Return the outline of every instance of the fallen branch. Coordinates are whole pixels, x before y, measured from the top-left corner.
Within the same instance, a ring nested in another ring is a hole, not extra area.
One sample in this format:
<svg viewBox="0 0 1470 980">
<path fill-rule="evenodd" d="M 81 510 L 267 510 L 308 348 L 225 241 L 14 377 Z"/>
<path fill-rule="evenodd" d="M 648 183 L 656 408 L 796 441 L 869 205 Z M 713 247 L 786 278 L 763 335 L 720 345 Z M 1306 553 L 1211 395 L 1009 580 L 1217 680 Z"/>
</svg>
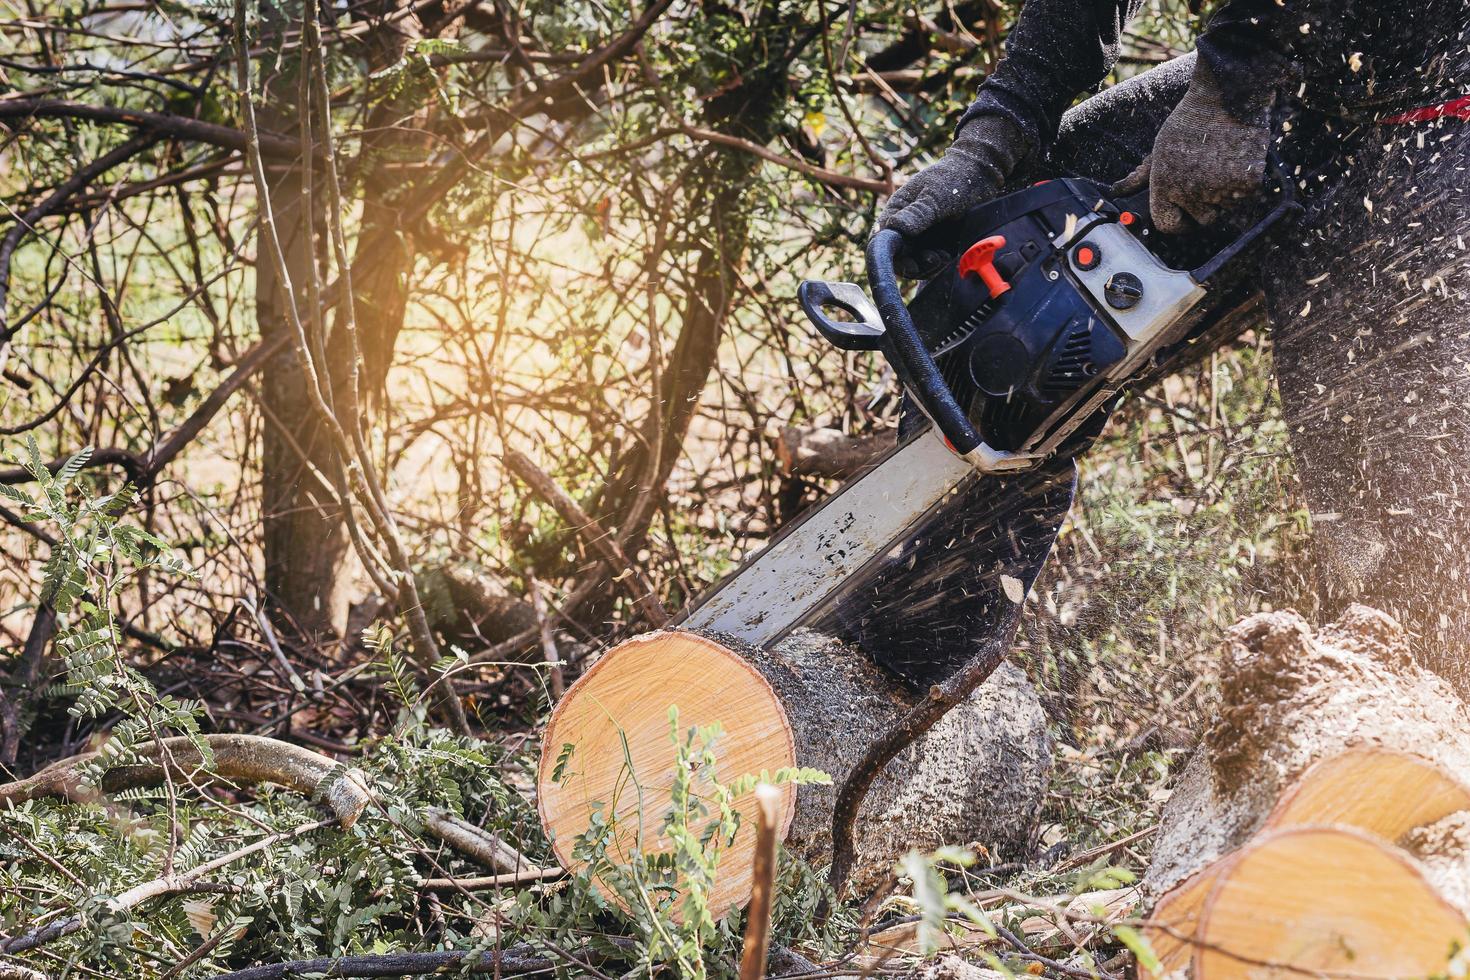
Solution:
<svg viewBox="0 0 1470 980">
<path fill-rule="evenodd" d="M 546 872 L 496 835 L 440 809 L 429 809 L 424 815 L 425 829 L 449 846 L 477 862 L 498 872 L 509 874 L 527 873 L 537 878 L 544 876 Z"/>
<path fill-rule="evenodd" d="M 474 877 L 429 878 L 422 881 L 419 886 L 422 891 L 470 891 L 494 889 L 508 886 L 528 884 L 557 879 L 565 876 L 566 872 L 559 867 L 541 868 L 533 867 L 527 870 L 511 873 Z"/>
<path fill-rule="evenodd" d="M 1009 647 L 1015 621 L 1014 615 L 1010 624 L 989 640 L 967 665 L 940 684 L 931 687 L 927 697 L 913 708 L 881 738 L 872 743 L 839 788 L 834 809 L 832 826 L 833 860 L 829 873 L 829 882 L 833 894 L 841 896 L 854 861 L 854 825 L 858 811 L 873 782 L 889 761 L 931 728 L 949 711 L 975 691 L 999 666 Z M 825 896 L 817 910 L 818 920 L 824 920 L 828 912 L 828 902 Z"/>
<path fill-rule="evenodd" d="M 338 775 L 326 790 L 323 800 L 343 828 L 351 827 L 371 800 L 371 795 L 355 771 L 340 772 L 340 764 L 322 754 L 272 738 L 235 734 L 200 735 L 213 754 L 215 762 L 208 775 L 245 784 L 275 783 L 312 798 L 325 780 Z M 150 762 L 114 765 L 105 772 L 98 786 L 105 794 L 160 784 L 169 771 L 201 770 L 204 761 L 194 743 L 185 736 L 140 745 L 136 752 Z M 80 788 L 80 770 L 103 756 L 100 750 L 63 759 L 22 780 L 0 786 L 0 806 L 45 797 L 75 798 Z"/>
<path fill-rule="evenodd" d="M 19 964 L 0 963 L 0 980 L 48 980 L 47 975 L 41 972 Z"/>
<path fill-rule="evenodd" d="M 491 973 L 503 976 L 550 971 L 557 965 L 554 960 L 536 955 L 530 947 L 518 946 L 507 950 L 482 952 L 448 951 L 411 952 L 300 960 L 252 967 L 216 976 L 212 980 L 276 980 L 289 977 L 308 976 L 347 978 L 396 977 L 459 971 L 463 973 Z"/>
<path fill-rule="evenodd" d="M 551 506 L 557 513 L 599 557 L 621 572 L 613 581 L 629 581 L 632 586 L 628 591 L 644 616 L 654 627 L 663 627 L 669 620 L 669 616 L 658 599 L 651 584 L 639 568 L 626 555 L 615 537 L 590 515 L 549 476 L 524 454 L 512 448 L 505 453 L 506 466 L 538 496 Z"/>
</svg>

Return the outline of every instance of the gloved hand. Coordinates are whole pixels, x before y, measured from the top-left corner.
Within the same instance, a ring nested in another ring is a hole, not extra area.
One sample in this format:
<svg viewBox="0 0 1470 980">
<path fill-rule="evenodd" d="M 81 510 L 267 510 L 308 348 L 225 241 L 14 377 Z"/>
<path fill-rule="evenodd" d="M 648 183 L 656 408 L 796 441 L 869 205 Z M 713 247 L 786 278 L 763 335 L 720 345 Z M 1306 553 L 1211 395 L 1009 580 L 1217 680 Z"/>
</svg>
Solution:
<svg viewBox="0 0 1470 980">
<path fill-rule="evenodd" d="M 940 222 L 963 215 L 968 209 L 997 195 L 1015 164 L 1029 149 L 1019 129 L 1005 117 L 983 115 L 966 122 L 940 160 L 915 175 L 892 195 L 878 218 L 878 229 L 895 229 L 912 240 Z M 924 278 L 952 257 L 931 249 L 909 249 L 910 253 L 900 256 L 896 271 L 909 278 Z"/>
<path fill-rule="evenodd" d="M 1226 108 L 1225 96 L 1205 60 L 1196 63 L 1188 90 L 1157 133 L 1151 154 L 1134 171 L 1114 186 L 1114 194 L 1128 195 L 1148 186 L 1151 218 L 1154 226 L 1164 233 L 1179 233 L 1195 225 L 1210 225 L 1227 207 L 1261 192 L 1271 134 L 1269 99 L 1235 100 L 1252 103 L 1245 121 Z"/>
</svg>

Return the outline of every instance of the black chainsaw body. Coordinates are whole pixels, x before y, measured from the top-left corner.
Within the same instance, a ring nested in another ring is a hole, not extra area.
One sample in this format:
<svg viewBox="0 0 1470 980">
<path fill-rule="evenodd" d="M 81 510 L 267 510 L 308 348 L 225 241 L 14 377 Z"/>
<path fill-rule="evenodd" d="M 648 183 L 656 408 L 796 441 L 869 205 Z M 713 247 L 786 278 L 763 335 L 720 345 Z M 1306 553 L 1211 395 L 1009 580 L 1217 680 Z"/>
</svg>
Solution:
<svg viewBox="0 0 1470 980">
<path fill-rule="evenodd" d="M 999 450 L 1018 450 L 1055 409 L 1087 382 L 1125 357 L 1125 339 L 1074 280 L 1064 253 L 1053 249 L 1053 240 L 1065 232 L 1069 216 L 1075 223 L 1100 199 L 1099 190 L 1091 181 L 1055 180 L 1015 193 L 969 213 L 957 240 L 1005 239 L 991 261 L 1009 290 L 993 298 L 978 275 L 960 272 L 957 261 L 919 288 L 908 309 L 926 344 L 938 354 L 936 361 L 949 387 L 971 415 L 986 442 Z"/>
<path fill-rule="evenodd" d="M 797 295 L 821 334 L 842 349 L 880 351 L 901 381 L 907 400 L 932 421 L 952 450 L 973 464 L 977 473 L 918 523 L 902 545 L 853 576 L 806 625 L 859 645 L 872 659 L 919 690 L 942 682 L 984 650 L 1009 642 L 1024 603 L 1071 505 L 1075 482 L 1075 459 L 1097 435 L 1129 382 L 1161 374 L 1226 306 L 1240 303 L 1238 256 L 1296 205 L 1278 164 L 1280 197 L 1268 214 L 1222 247 L 1208 236 L 1161 236 L 1147 221 L 1147 191 L 1132 200 L 1110 200 L 1103 185 L 1080 178 L 1043 182 L 972 209 L 962 220 L 934 229 L 919 243 L 905 243 L 892 231 L 876 234 L 868 250 L 869 290 L 851 283 L 803 282 Z M 948 252 L 957 258 L 904 301 L 892 266 L 898 251 L 911 245 Z M 908 438 L 932 438 L 925 427 Z"/>
</svg>

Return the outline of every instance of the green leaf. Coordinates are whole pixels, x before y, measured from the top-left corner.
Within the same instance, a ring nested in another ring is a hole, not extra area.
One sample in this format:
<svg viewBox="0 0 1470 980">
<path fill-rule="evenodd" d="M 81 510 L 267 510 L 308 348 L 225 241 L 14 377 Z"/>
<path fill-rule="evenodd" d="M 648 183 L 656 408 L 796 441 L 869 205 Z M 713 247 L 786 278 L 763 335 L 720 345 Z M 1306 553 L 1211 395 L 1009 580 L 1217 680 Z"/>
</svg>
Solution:
<svg viewBox="0 0 1470 980">
<path fill-rule="evenodd" d="M 1137 957 L 1138 965 L 1151 974 L 1161 974 L 1163 970 L 1162 965 L 1147 938 L 1143 936 L 1130 926 L 1120 924 L 1112 926 L 1112 933 Z"/>
</svg>

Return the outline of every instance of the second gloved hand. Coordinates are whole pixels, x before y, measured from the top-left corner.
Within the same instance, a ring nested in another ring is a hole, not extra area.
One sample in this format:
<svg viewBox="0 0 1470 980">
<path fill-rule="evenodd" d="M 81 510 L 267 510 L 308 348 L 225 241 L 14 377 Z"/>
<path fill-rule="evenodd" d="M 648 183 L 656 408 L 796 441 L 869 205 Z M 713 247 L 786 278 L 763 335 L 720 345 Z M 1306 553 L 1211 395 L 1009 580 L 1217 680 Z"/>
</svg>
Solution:
<svg viewBox="0 0 1470 980">
<path fill-rule="evenodd" d="M 1251 103 L 1244 120 L 1227 108 L 1225 95 L 1206 63 L 1197 61 L 1188 90 L 1161 127 L 1150 154 L 1142 164 L 1113 188 L 1116 194 L 1133 194 L 1148 185 L 1150 215 L 1159 231 L 1172 234 L 1212 223 L 1226 208 L 1261 192 L 1271 134 L 1268 97 L 1237 101 Z"/>
<path fill-rule="evenodd" d="M 1000 116 L 978 116 L 964 125 L 941 159 L 914 176 L 892 195 L 878 218 L 878 229 L 893 229 L 914 240 L 938 223 L 963 215 L 967 210 L 997 195 L 1012 169 L 1028 148 L 1017 126 Z M 951 257 L 931 250 L 915 250 L 900 259 L 899 272 L 909 277 L 926 277 Z"/>
</svg>

